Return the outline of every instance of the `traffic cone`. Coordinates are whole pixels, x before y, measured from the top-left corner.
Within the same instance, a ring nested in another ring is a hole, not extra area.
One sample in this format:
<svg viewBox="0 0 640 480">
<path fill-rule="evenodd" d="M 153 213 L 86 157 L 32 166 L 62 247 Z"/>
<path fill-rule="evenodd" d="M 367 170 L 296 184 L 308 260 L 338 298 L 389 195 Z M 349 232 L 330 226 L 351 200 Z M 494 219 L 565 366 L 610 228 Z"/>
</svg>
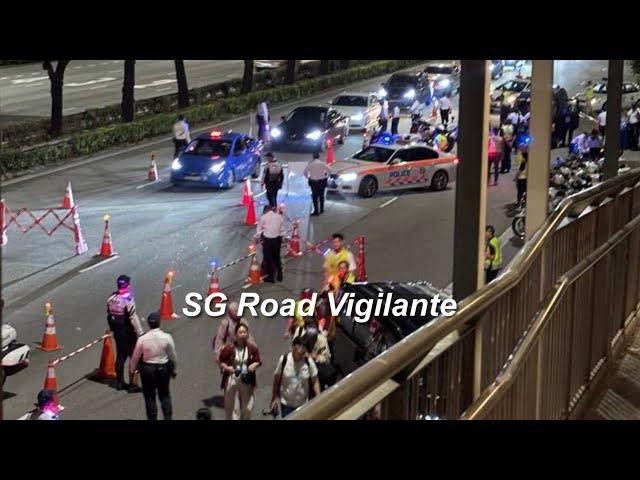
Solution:
<svg viewBox="0 0 640 480">
<path fill-rule="evenodd" d="M 90 378 L 94 380 L 103 380 L 116 378 L 115 364 L 113 344 L 112 338 L 108 329 L 104 333 L 110 335 L 104 339 L 102 353 L 100 363 L 98 369 L 91 374 Z"/>
<path fill-rule="evenodd" d="M 248 178 L 244 183 L 243 188 L 243 193 L 241 201 L 241 205 L 246 206 L 248 206 L 250 202 L 251 191 L 250 182 Z"/>
<path fill-rule="evenodd" d="M 79 255 L 87 252 L 88 248 L 87 244 L 82 234 L 77 205 L 72 208 L 72 214 L 74 225 L 74 240 L 76 248 L 76 253 Z"/>
<path fill-rule="evenodd" d="M 249 254 L 253 254 L 251 261 L 249 275 L 247 281 L 251 284 L 258 284 L 262 283 L 262 273 L 260 268 L 258 264 L 255 252 L 256 252 L 256 248 L 253 242 L 249 246 Z"/>
<path fill-rule="evenodd" d="M 363 282 L 367 281 L 367 275 L 365 265 L 365 240 L 364 236 L 359 236 L 357 240 L 358 246 L 358 254 L 356 260 L 356 277 L 358 282 Z"/>
<path fill-rule="evenodd" d="M 215 269 L 211 272 L 210 277 L 210 279 L 208 291 L 206 297 L 208 297 L 213 294 L 218 293 L 220 293 L 219 282 L 219 280 Z M 219 298 L 215 298 L 214 303 L 221 301 Z"/>
<path fill-rule="evenodd" d="M 52 306 L 50 302 L 45 303 L 45 314 L 47 315 L 44 335 L 41 344 L 37 348 L 46 352 L 56 351 L 64 348 L 57 343 L 57 337 L 54 318 L 52 311 Z"/>
<path fill-rule="evenodd" d="M 251 193 L 249 196 L 249 203 L 247 207 L 247 210 L 245 218 L 245 225 L 250 226 L 254 226 L 257 224 L 255 206 L 254 199 Z"/>
<path fill-rule="evenodd" d="M 53 400 L 56 405 L 59 405 L 59 402 L 57 392 L 57 384 L 55 372 L 55 365 L 53 360 L 49 360 L 48 362 L 46 375 L 43 389 L 52 391 L 53 395 Z"/>
<path fill-rule="evenodd" d="M 292 235 L 288 246 L 287 257 L 294 257 L 300 255 L 300 238 L 298 229 L 299 221 L 294 222 Z"/>
<path fill-rule="evenodd" d="M 327 147 L 326 164 L 330 166 L 334 163 L 334 159 L 333 140 L 328 138 L 327 143 Z"/>
<path fill-rule="evenodd" d="M 158 181 L 158 174 L 157 165 L 155 159 L 155 153 L 151 153 L 151 163 L 148 172 L 148 181 L 150 182 L 154 182 Z"/>
<path fill-rule="evenodd" d="M 6 234 L 5 219 L 4 221 L 5 211 L 5 203 L 3 198 L 1 201 L 0 199 L 0 222 L 1 234 L 2 238 L 1 245 L 4 246 L 7 244 L 8 239 Z"/>
<path fill-rule="evenodd" d="M 174 319 L 178 318 L 178 315 L 174 313 L 173 306 L 171 289 L 171 285 L 174 274 L 174 271 L 169 271 L 165 279 L 160 309 L 161 317 L 162 320 L 167 320 Z"/>
<path fill-rule="evenodd" d="M 74 203 L 72 190 L 70 181 L 68 182 L 62 204 L 62 208 L 69 209 L 70 209 L 75 205 Z"/>
<path fill-rule="evenodd" d="M 107 258 L 116 255 L 112 248 L 111 237 L 109 227 L 110 216 L 108 214 L 104 216 L 105 226 L 103 240 L 100 251 L 99 256 Z"/>
</svg>

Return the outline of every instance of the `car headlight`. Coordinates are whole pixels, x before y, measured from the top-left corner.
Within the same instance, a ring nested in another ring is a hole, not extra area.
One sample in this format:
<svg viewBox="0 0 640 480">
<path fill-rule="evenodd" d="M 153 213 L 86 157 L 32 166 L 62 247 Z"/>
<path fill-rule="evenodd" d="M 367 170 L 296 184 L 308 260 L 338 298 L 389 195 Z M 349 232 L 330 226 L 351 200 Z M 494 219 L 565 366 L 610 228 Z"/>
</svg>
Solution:
<svg viewBox="0 0 640 480">
<path fill-rule="evenodd" d="M 181 169 L 182 168 L 182 164 L 180 163 L 178 158 L 175 158 L 171 165 L 172 170 L 176 171 Z"/>
<path fill-rule="evenodd" d="M 410 89 L 410 90 L 406 92 L 403 96 L 405 98 L 412 99 L 415 97 L 416 93 L 414 89 Z"/>
<path fill-rule="evenodd" d="M 355 121 L 361 121 L 363 118 L 363 114 L 361 113 L 357 113 L 359 114 L 353 115 L 350 118 L 350 120 Z"/>
<path fill-rule="evenodd" d="M 218 173 L 222 171 L 225 165 L 225 162 L 223 161 L 218 163 L 217 163 L 210 167 L 210 172 L 214 173 Z"/>
<path fill-rule="evenodd" d="M 380 88 L 377 93 L 378 97 L 383 98 L 387 96 L 388 92 L 384 88 Z"/>
<path fill-rule="evenodd" d="M 280 128 L 276 127 L 270 132 L 270 133 L 273 138 L 278 138 L 282 135 L 282 131 Z"/>
<path fill-rule="evenodd" d="M 352 172 L 353 173 L 348 173 L 340 175 L 339 174 L 339 179 L 344 182 L 350 182 L 354 181 L 357 177 L 357 174 Z"/>
<path fill-rule="evenodd" d="M 313 130 L 305 135 L 306 138 L 312 140 L 317 140 L 321 138 L 322 132 L 319 130 Z"/>
<path fill-rule="evenodd" d="M 448 79 L 444 79 L 439 82 L 439 86 L 442 88 L 446 88 L 450 86 L 450 80 Z"/>
</svg>

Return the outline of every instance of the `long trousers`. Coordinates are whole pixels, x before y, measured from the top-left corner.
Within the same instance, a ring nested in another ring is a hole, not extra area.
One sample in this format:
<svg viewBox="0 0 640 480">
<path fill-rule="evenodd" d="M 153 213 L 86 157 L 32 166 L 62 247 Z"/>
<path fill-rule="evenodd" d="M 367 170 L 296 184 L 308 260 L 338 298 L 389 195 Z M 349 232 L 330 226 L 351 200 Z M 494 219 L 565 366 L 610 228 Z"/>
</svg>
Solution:
<svg viewBox="0 0 640 480">
<path fill-rule="evenodd" d="M 280 251 L 282 243 L 282 238 L 280 237 L 271 238 L 263 237 L 263 266 L 267 279 L 273 279 L 275 274 L 278 273 L 278 278 L 282 278 L 282 272 L 281 255 Z"/>
<path fill-rule="evenodd" d="M 172 416 L 172 407 L 169 386 L 171 373 L 169 364 L 154 364 L 142 363 L 140 369 L 140 373 L 147 417 L 148 420 L 157 420 L 158 412 L 156 396 L 159 398 L 164 420 L 171 420 Z"/>
<path fill-rule="evenodd" d="M 325 191 L 327 184 L 327 179 L 321 180 L 309 180 L 309 184 L 311 188 L 312 198 L 315 213 L 323 213 L 324 209 Z"/>
<path fill-rule="evenodd" d="M 114 337 L 116 345 L 116 360 L 115 364 L 116 376 L 118 382 L 124 383 L 124 366 L 127 359 L 131 357 L 136 343 L 136 337 L 129 334 L 117 333 L 114 332 Z"/>
</svg>

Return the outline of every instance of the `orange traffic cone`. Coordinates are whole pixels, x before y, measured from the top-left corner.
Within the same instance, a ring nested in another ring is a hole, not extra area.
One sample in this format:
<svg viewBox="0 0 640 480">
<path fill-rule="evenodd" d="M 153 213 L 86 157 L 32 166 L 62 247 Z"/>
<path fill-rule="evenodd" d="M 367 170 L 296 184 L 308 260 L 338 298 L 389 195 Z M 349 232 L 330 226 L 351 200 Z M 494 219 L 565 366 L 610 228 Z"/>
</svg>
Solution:
<svg viewBox="0 0 640 480">
<path fill-rule="evenodd" d="M 288 245 L 287 257 L 294 257 L 300 255 L 300 238 L 298 229 L 299 221 L 294 222 L 292 235 Z"/>
<path fill-rule="evenodd" d="M 246 206 L 248 206 L 250 202 L 250 196 L 252 195 L 251 191 L 250 182 L 248 178 L 244 183 L 243 188 L 243 193 L 241 201 L 241 205 Z"/>
<path fill-rule="evenodd" d="M 103 348 L 100 363 L 98 369 L 93 372 L 90 378 L 94 380 L 103 380 L 116 378 L 115 364 L 113 344 L 112 338 L 108 329 L 104 333 L 110 335 L 103 340 Z"/>
<path fill-rule="evenodd" d="M 150 182 L 154 182 L 158 181 L 158 174 L 157 165 L 155 159 L 155 153 L 151 153 L 151 163 L 148 172 L 148 181 Z"/>
<path fill-rule="evenodd" d="M 115 255 L 115 253 L 112 248 L 111 237 L 109 227 L 110 216 L 108 214 L 104 216 L 105 226 L 102 245 L 100 251 L 99 256 L 104 257 L 111 257 Z"/>
<path fill-rule="evenodd" d="M 50 302 L 45 303 L 45 313 L 47 316 L 45 330 L 42 342 L 37 348 L 46 352 L 56 351 L 64 348 L 57 343 L 57 337 L 54 318 L 52 311 L 52 306 Z"/>
<path fill-rule="evenodd" d="M 68 209 L 72 208 L 75 204 L 74 205 L 73 195 L 70 182 L 68 182 L 62 204 L 62 208 Z"/>
<path fill-rule="evenodd" d="M 43 389 L 52 391 L 54 403 L 59 406 L 59 404 L 57 393 L 57 384 L 55 372 L 55 365 L 53 360 L 49 360 L 48 362 L 46 375 Z"/>
<path fill-rule="evenodd" d="M 249 246 L 249 254 L 253 254 L 251 261 L 249 275 L 247 281 L 251 284 L 258 284 L 262 283 L 262 273 L 257 261 L 256 254 L 255 256 L 256 249 L 255 245 L 252 241 Z"/>
<path fill-rule="evenodd" d="M 211 273 L 210 277 L 209 288 L 207 293 L 207 297 L 215 293 L 220 293 L 219 282 L 219 280 L 215 268 Z M 215 298 L 214 303 L 221 301 L 219 298 Z"/>
<path fill-rule="evenodd" d="M 255 206 L 254 199 L 252 193 L 249 196 L 249 203 L 247 207 L 247 210 L 245 218 L 245 225 L 251 226 L 255 226 L 257 224 Z"/>
<path fill-rule="evenodd" d="M 327 147 L 326 164 L 330 166 L 334 163 L 334 159 L 333 140 L 328 138 L 327 143 Z"/>
<path fill-rule="evenodd" d="M 364 236 L 359 236 L 357 240 L 358 246 L 358 253 L 356 259 L 356 277 L 358 282 L 367 282 L 367 275 L 365 265 L 365 240 Z"/>
<path fill-rule="evenodd" d="M 161 302 L 160 311 L 162 320 L 167 320 L 174 319 L 178 318 L 178 315 L 174 313 L 173 306 L 171 289 L 171 285 L 174 274 L 174 271 L 169 271 L 165 278 L 164 289 Z"/>
</svg>

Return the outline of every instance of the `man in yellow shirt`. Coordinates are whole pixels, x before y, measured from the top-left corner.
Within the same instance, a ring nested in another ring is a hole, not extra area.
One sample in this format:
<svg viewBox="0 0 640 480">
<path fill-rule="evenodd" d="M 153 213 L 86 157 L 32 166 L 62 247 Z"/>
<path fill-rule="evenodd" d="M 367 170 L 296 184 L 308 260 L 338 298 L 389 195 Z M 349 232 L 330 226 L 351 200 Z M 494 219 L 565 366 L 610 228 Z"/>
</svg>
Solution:
<svg viewBox="0 0 640 480">
<path fill-rule="evenodd" d="M 356 267 L 356 263 L 353 254 L 344 247 L 344 238 L 342 234 L 338 233 L 334 233 L 332 236 L 332 250 L 326 254 L 324 265 L 326 284 L 331 276 L 337 275 L 339 270 L 339 264 L 342 262 L 348 262 L 348 271 L 355 275 Z"/>
</svg>

